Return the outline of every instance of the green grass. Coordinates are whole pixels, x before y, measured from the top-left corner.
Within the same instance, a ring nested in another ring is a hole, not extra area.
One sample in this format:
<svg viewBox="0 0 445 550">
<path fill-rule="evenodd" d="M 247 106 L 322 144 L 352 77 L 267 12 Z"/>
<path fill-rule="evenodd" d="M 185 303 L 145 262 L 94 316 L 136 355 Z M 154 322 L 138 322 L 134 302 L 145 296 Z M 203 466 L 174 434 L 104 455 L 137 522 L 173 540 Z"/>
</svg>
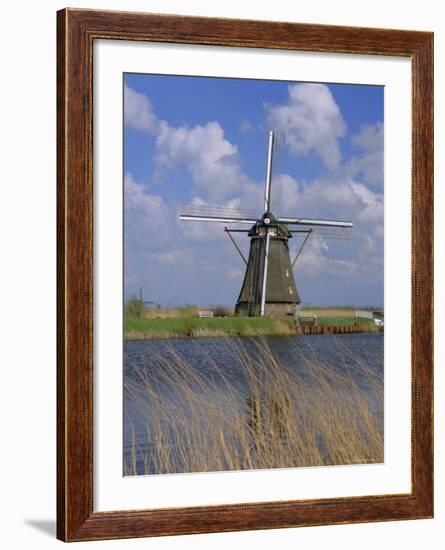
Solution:
<svg viewBox="0 0 445 550">
<path fill-rule="evenodd" d="M 227 318 L 162 318 L 158 319 L 126 318 L 124 322 L 125 336 L 128 339 L 155 338 L 188 337 L 213 336 L 288 335 L 292 330 L 294 325 L 292 319 L 274 319 L 266 317 L 231 317 Z"/>
<path fill-rule="evenodd" d="M 130 340 L 162 338 L 184 338 L 207 337 L 240 336 L 286 336 L 294 333 L 294 320 L 289 318 L 251 317 L 203 318 L 185 317 L 157 318 L 153 319 L 126 317 L 124 322 L 125 338 Z M 348 326 L 358 324 L 368 326 L 370 330 L 375 329 L 374 321 L 370 319 L 352 316 L 324 317 L 320 316 L 317 320 L 320 326 Z"/>
</svg>

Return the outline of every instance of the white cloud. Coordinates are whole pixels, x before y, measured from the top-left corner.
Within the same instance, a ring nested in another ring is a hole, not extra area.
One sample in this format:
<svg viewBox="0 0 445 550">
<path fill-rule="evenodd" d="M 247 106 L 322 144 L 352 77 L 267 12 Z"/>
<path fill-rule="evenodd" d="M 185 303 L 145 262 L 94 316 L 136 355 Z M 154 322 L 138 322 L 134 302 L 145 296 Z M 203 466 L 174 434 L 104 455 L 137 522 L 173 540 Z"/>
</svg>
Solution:
<svg viewBox="0 0 445 550">
<path fill-rule="evenodd" d="M 265 105 L 268 125 L 271 129 L 281 131 L 286 134 L 286 142 L 292 154 L 296 156 L 312 153 L 317 154 L 328 168 L 332 169 L 340 166 L 341 154 L 338 139 L 345 135 L 346 126 L 341 113 L 328 87 L 322 84 L 295 84 L 289 86 L 287 103 L 275 105 L 271 104 Z"/>
<path fill-rule="evenodd" d="M 383 150 L 384 136 L 383 130 L 384 130 L 382 122 L 377 122 L 379 123 L 369 125 L 365 125 L 361 127 L 360 133 L 352 136 L 351 140 L 354 145 L 364 151 L 368 152 L 381 151 Z"/>
<path fill-rule="evenodd" d="M 168 242 L 172 235 L 172 230 L 177 224 L 176 217 L 172 210 L 165 202 L 161 196 L 147 193 L 143 185 L 133 180 L 132 174 L 126 174 L 124 182 L 125 226 L 126 243 L 129 247 L 139 249 L 156 249 Z"/>
<path fill-rule="evenodd" d="M 361 197 L 355 192 L 349 180 L 343 181 L 335 179 L 320 179 L 308 182 L 299 183 L 289 175 L 282 175 L 282 209 L 280 214 L 283 215 L 312 218 L 324 217 L 329 219 L 333 217 L 333 212 L 338 219 L 345 219 L 349 217 L 354 216 L 359 212 L 363 205 Z"/>
<path fill-rule="evenodd" d="M 333 275 L 350 278 L 352 273 L 357 272 L 359 266 L 355 260 L 349 259 L 340 259 L 329 257 L 329 246 L 325 240 L 320 236 L 312 236 L 305 246 L 295 265 L 295 269 L 300 273 L 304 272 L 305 276 L 311 276 L 323 274 Z M 292 243 L 291 261 L 295 257 L 295 253 L 299 248 L 301 244 L 300 238 L 296 244 Z"/>
<path fill-rule="evenodd" d="M 192 128 L 184 126 L 175 128 L 170 126 L 165 122 L 160 122 L 160 129 L 156 141 L 156 163 L 160 169 L 172 169 L 184 166 L 191 175 L 194 183 L 199 189 L 204 190 L 213 198 L 223 197 L 239 188 L 247 179 L 240 170 L 238 148 L 225 138 L 223 129 L 218 122 L 212 121 L 203 126 L 198 125 Z"/>
<path fill-rule="evenodd" d="M 360 209 L 357 213 L 357 221 L 358 221 L 370 224 L 378 224 L 383 223 L 384 209 L 383 195 L 381 195 L 370 190 L 364 185 L 360 183 L 356 183 L 351 180 L 350 185 L 355 196 L 360 198 L 362 203 Z"/>
<path fill-rule="evenodd" d="M 351 141 L 354 146 L 359 150 L 359 156 L 353 157 L 348 164 L 346 169 L 352 177 L 359 175 L 363 177 L 364 182 L 372 186 L 383 185 L 384 155 L 384 130 L 382 122 L 371 125 L 366 125 L 362 127 L 360 133 L 352 136 Z"/>
<path fill-rule="evenodd" d="M 158 126 L 158 121 L 156 115 L 155 115 L 150 101 L 145 94 L 137 92 L 131 88 L 125 85 L 124 92 L 124 114 L 125 124 L 130 127 L 137 130 L 150 133 L 156 133 Z"/>
<path fill-rule="evenodd" d="M 184 238 L 189 241 L 210 241 L 221 240 L 221 237 L 224 236 L 224 224 L 219 222 L 190 221 L 182 220 L 180 225 Z M 207 206 L 218 207 L 222 210 L 228 208 L 232 211 L 239 210 L 239 215 L 243 215 L 243 206 L 241 197 L 236 197 L 218 205 L 210 204 L 202 198 L 196 195 L 189 204 L 203 207 Z M 231 227 L 237 224 L 229 224 Z M 246 229 L 246 225 L 242 228 Z"/>
<path fill-rule="evenodd" d="M 131 174 L 126 174 L 124 180 L 125 206 L 128 211 L 139 211 L 145 215 L 150 217 L 159 222 L 159 216 L 163 217 L 168 210 L 167 206 L 164 202 L 163 198 L 157 195 L 151 195 L 145 192 L 143 185 L 134 180 Z"/>
<path fill-rule="evenodd" d="M 297 271 L 306 274 L 326 274 L 349 277 L 352 272 L 372 277 L 381 272 L 382 266 L 380 259 L 383 253 L 383 195 L 368 188 L 362 183 L 349 178 L 343 181 L 337 177 L 316 180 L 308 183 L 298 182 L 287 174 L 281 177 L 282 185 L 282 206 L 281 215 L 302 216 L 309 218 L 319 218 L 351 220 L 354 224 L 351 241 L 324 240 L 321 236 L 310 238 L 297 264 Z M 296 237 L 289 242 L 294 252 L 300 247 L 301 240 Z"/>
</svg>

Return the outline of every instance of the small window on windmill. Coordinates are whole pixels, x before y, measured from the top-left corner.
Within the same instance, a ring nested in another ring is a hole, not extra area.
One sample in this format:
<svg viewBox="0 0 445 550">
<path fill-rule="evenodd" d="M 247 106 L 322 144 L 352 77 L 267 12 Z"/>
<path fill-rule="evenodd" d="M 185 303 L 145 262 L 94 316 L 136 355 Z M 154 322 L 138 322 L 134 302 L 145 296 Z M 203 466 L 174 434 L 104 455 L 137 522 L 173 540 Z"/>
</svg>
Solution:
<svg viewBox="0 0 445 550">
<path fill-rule="evenodd" d="M 287 278 L 289 278 L 289 270 L 287 269 L 286 268 L 285 273 Z"/>
<path fill-rule="evenodd" d="M 292 295 L 293 293 L 292 287 L 290 285 L 289 287 L 289 294 Z"/>
</svg>

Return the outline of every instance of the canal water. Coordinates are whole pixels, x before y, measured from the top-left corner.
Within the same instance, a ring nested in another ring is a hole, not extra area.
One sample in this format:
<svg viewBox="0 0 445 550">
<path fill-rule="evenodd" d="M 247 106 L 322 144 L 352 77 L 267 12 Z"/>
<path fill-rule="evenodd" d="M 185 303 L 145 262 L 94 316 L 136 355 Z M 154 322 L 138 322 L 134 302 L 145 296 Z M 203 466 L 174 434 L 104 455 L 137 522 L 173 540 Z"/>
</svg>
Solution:
<svg viewBox="0 0 445 550">
<path fill-rule="evenodd" d="M 153 446 L 152 436 L 157 428 L 151 421 L 154 395 L 157 403 L 170 403 L 178 397 L 177 388 L 183 381 L 193 386 L 193 379 L 208 381 L 213 388 L 222 389 L 213 393 L 213 399 L 223 399 L 228 387 L 235 388 L 238 395 L 245 396 L 249 384 L 243 365 L 247 358 L 264 357 L 265 347 L 283 368 L 295 373 L 304 378 L 310 362 L 320 364 L 334 372 L 351 378 L 355 384 L 369 394 L 369 400 L 373 402 L 377 379 L 383 392 L 383 333 L 358 333 L 356 334 L 253 338 L 217 338 L 129 341 L 124 342 L 124 440 L 123 445 L 124 463 L 136 462 L 136 473 L 147 473 L 141 456 L 150 456 Z M 383 431 L 383 409 L 375 411 L 380 419 Z M 134 460 L 134 448 L 138 449 L 138 459 Z M 383 405 L 381 401 L 376 406 L 382 409 Z M 373 383 L 369 384 L 371 372 Z M 175 403 L 176 410 L 182 406 Z M 188 409 L 184 404 L 184 415 Z"/>
</svg>

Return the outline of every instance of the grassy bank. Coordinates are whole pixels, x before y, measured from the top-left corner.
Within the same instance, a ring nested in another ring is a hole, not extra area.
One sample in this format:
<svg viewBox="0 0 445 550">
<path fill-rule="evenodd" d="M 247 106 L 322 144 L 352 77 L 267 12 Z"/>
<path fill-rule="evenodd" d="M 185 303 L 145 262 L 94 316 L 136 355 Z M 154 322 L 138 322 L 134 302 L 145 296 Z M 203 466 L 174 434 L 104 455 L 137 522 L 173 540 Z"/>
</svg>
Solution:
<svg viewBox="0 0 445 550">
<path fill-rule="evenodd" d="M 266 317 L 259 318 L 233 317 L 226 318 L 163 318 L 155 319 L 133 318 L 126 318 L 124 323 L 125 329 L 125 339 L 177 338 L 212 337 L 233 336 L 253 336 L 286 335 L 292 334 L 294 325 L 292 319 L 274 319 Z"/>
<path fill-rule="evenodd" d="M 127 317 L 124 322 L 125 338 L 129 340 L 150 339 L 185 338 L 214 337 L 255 336 L 287 336 L 295 333 L 295 327 L 293 319 L 278 319 L 266 317 L 258 317 L 196 318 L 191 317 L 167 318 L 135 318 Z M 316 317 L 320 326 L 349 326 L 357 323 L 367 326 L 371 330 L 375 329 L 373 320 L 348 316 L 342 317 Z"/>
</svg>

